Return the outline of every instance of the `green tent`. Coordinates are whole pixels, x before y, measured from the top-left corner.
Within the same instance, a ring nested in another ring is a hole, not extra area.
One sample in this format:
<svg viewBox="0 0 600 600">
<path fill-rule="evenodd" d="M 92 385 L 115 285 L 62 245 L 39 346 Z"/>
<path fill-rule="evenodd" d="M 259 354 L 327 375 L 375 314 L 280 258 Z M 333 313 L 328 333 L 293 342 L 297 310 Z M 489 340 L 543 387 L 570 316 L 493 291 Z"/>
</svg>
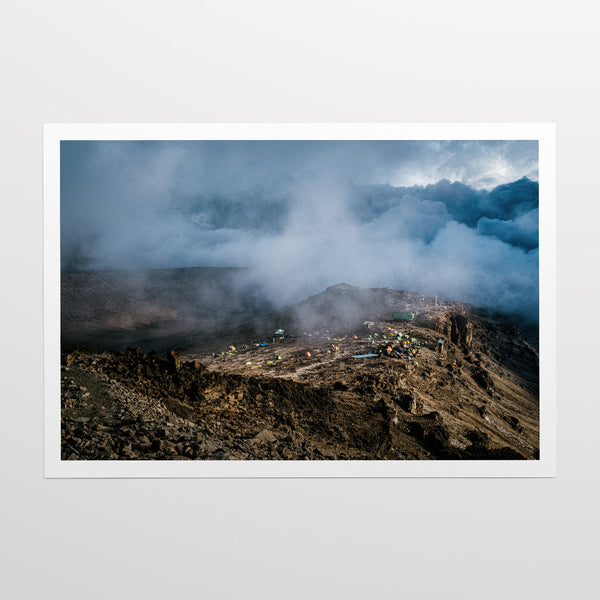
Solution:
<svg viewBox="0 0 600 600">
<path fill-rule="evenodd" d="M 398 312 L 400 313 L 394 313 L 393 316 L 393 320 L 396 321 L 400 321 L 413 320 L 415 315 L 412 313 L 402 312 Z"/>
</svg>

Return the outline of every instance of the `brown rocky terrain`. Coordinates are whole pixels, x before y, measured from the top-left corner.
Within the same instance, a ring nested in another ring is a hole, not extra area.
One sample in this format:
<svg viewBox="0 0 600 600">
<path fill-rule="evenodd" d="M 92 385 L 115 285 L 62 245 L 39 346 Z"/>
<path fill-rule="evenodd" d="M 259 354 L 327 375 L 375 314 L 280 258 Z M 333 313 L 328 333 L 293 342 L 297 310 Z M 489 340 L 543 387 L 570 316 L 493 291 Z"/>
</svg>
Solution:
<svg viewBox="0 0 600 600">
<path fill-rule="evenodd" d="M 96 297 L 78 310 L 88 315 L 73 319 L 74 310 L 65 307 L 62 320 L 71 324 L 62 352 L 62 458 L 68 460 L 91 459 L 281 459 L 285 460 L 312 459 L 539 459 L 538 356 L 536 330 L 497 315 L 491 315 L 459 303 L 446 303 L 418 294 L 386 289 L 364 290 L 341 284 L 283 311 L 220 313 L 220 327 L 205 328 L 193 321 L 185 332 L 154 337 L 164 346 L 171 343 L 170 351 L 149 349 L 147 330 L 130 326 L 135 303 L 112 308 L 111 331 L 129 332 L 132 348 L 92 350 L 76 343 L 77 318 L 89 324 L 85 331 L 103 332 L 93 306 L 106 306 Z M 175 310 L 177 294 L 168 303 L 156 296 L 145 304 L 156 313 Z M 409 311 L 415 315 L 413 320 L 393 321 L 393 312 Z M 274 335 L 278 328 L 284 328 L 285 335 Z"/>
</svg>

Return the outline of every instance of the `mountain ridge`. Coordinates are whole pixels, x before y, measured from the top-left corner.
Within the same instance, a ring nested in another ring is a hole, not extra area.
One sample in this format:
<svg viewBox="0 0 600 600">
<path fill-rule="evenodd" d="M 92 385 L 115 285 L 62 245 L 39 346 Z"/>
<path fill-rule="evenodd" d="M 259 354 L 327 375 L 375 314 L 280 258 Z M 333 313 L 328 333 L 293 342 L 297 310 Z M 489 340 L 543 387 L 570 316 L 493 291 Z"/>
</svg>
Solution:
<svg viewBox="0 0 600 600">
<path fill-rule="evenodd" d="M 245 311 L 237 322 L 229 312 L 211 317 L 211 328 L 202 330 L 202 322 L 191 320 L 197 331 L 182 329 L 158 338 L 163 349 L 142 348 L 93 350 L 62 340 L 62 454 L 64 460 L 169 460 L 174 459 L 365 460 L 534 460 L 539 458 L 539 353 L 535 336 L 508 319 L 496 319 L 462 303 L 449 303 L 413 292 L 384 288 L 362 289 L 342 282 L 280 311 Z M 410 310 L 415 318 L 395 321 L 394 312 Z M 127 330 L 135 334 L 145 327 L 140 321 Z M 174 293 L 161 308 L 165 311 L 177 297 Z M 120 306 L 130 312 L 136 303 Z M 85 310 L 80 306 L 81 323 L 85 321 Z M 108 330 L 106 343 L 115 332 Z"/>
</svg>

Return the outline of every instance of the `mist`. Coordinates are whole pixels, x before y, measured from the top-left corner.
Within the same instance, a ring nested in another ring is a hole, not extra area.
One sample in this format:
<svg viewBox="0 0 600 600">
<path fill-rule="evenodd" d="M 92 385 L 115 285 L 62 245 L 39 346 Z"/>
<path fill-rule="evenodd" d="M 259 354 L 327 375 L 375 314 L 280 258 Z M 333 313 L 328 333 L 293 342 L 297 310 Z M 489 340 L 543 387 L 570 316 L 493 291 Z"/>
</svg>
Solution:
<svg viewBox="0 0 600 600">
<path fill-rule="evenodd" d="M 63 270 L 111 270 L 209 266 L 246 267 L 241 276 L 248 285 L 258 286 L 267 301 L 277 306 L 293 303 L 341 282 L 360 287 L 386 287 L 409 290 L 537 319 L 539 290 L 537 141 L 410 141 L 388 142 L 289 141 L 201 142 L 86 142 L 61 143 L 61 261 Z"/>
</svg>

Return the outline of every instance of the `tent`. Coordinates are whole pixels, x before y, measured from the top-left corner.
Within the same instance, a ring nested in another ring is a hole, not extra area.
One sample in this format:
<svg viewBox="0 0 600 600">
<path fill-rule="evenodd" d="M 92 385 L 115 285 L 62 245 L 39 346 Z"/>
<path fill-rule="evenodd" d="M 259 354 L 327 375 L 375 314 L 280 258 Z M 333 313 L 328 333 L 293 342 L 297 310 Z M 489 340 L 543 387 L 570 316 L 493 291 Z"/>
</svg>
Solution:
<svg viewBox="0 0 600 600">
<path fill-rule="evenodd" d="M 393 320 L 396 321 L 400 321 L 413 320 L 415 316 L 414 313 L 403 312 L 399 312 L 397 313 L 393 313 Z"/>
</svg>

